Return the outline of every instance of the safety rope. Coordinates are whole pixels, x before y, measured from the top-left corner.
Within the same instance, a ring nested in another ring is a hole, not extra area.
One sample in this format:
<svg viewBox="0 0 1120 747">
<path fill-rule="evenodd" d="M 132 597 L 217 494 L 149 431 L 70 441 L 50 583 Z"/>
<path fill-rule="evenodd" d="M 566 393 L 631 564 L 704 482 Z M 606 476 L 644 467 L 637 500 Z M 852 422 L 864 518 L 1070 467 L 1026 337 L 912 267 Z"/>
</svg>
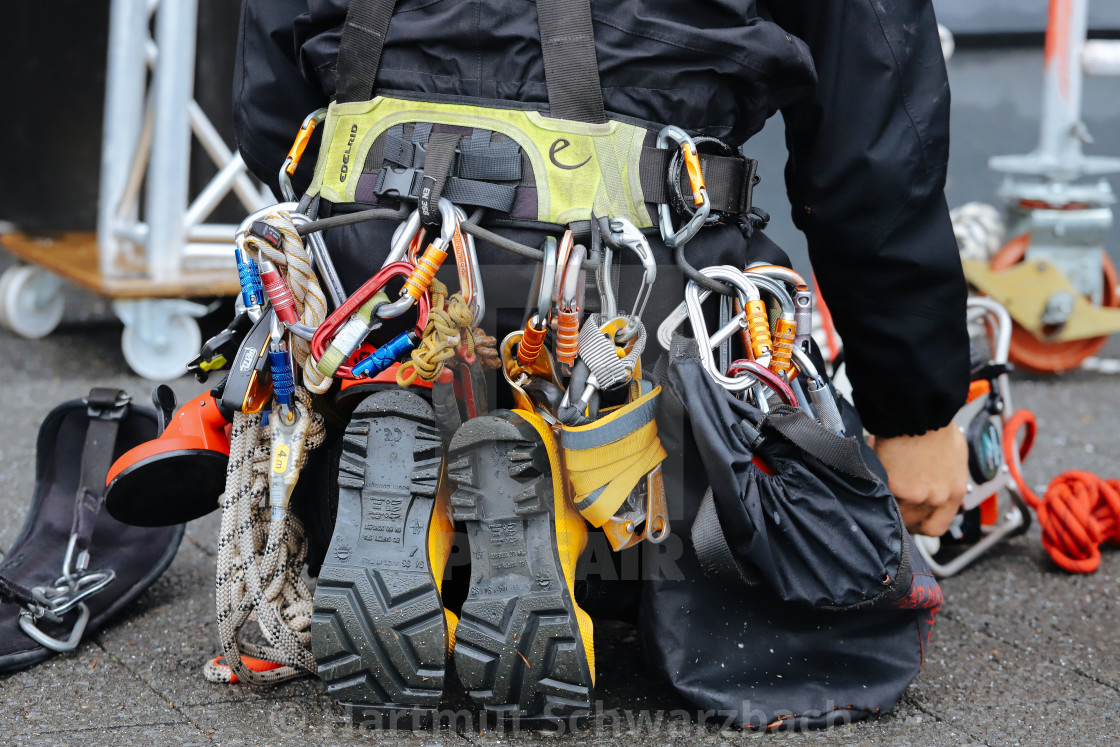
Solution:
<svg viewBox="0 0 1120 747">
<path fill-rule="evenodd" d="M 475 318 L 460 292 L 449 296 L 447 286 L 433 277 L 430 287 L 432 301 L 427 323 L 419 346 L 411 352 L 410 360 L 403 363 L 397 370 L 396 378 L 398 385 L 406 387 L 412 385 L 417 379 L 432 382 L 438 378 L 445 364 L 456 355 L 460 347 L 466 347 L 468 357 L 474 356 L 478 348 L 473 323 Z M 486 359 L 496 357 L 498 352 L 494 349 L 486 352 Z M 494 338 L 486 338 L 493 343 Z"/>
<path fill-rule="evenodd" d="M 284 272 L 295 301 L 296 309 L 301 323 L 311 328 L 317 328 L 327 317 L 325 294 L 312 267 L 309 254 L 288 213 L 278 209 L 261 220 L 275 229 L 282 237 L 281 247 L 277 248 L 252 233 L 246 233 L 245 246 L 251 253 L 264 255 Z M 317 395 L 325 392 L 331 387 L 331 378 L 324 376 L 316 367 L 312 358 L 309 341 L 291 334 L 291 351 L 297 364 L 302 368 L 304 385 Z"/>
<path fill-rule="evenodd" d="M 261 424 L 261 414 L 238 413 L 234 414 L 225 494 L 221 498 L 223 512 L 219 537 L 216 582 L 216 600 L 219 634 L 224 656 L 207 664 L 203 675 L 211 682 L 241 681 L 256 684 L 273 683 L 316 672 L 316 663 L 310 649 L 312 596 L 301 576 L 308 548 L 303 526 L 287 509 L 275 515 L 269 499 L 269 475 L 272 458 L 270 426 Z M 303 444 L 296 457 L 300 470 L 306 461 L 308 452 L 324 443 L 325 431 L 322 416 L 311 411 L 311 396 L 304 388 L 296 387 L 294 407 L 298 416 L 294 442 Z M 241 640 L 241 631 L 249 621 L 255 621 L 269 645 L 264 646 Z M 278 668 L 257 672 L 243 661 L 242 656 L 278 663 Z"/>
<path fill-rule="evenodd" d="M 1008 419 L 1004 427 L 1004 442 L 1005 460 L 1024 500 L 1036 511 L 1041 529 L 1043 546 L 1056 564 L 1071 573 L 1091 573 L 1097 570 L 1101 561 L 1101 544 L 1120 542 L 1120 479 L 1105 480 L 1087 472 L 1072 469 L 1053 478 L 1041 500 L 1027 485 L 1020 474 L 1019 461 L 1025 458 L 1034 444 L 1037 425 L 1033 412 L 1021 409 Z M 1015 452 L 1018 433 L 1025 429 L 1017 460 Z"/>
</svg>

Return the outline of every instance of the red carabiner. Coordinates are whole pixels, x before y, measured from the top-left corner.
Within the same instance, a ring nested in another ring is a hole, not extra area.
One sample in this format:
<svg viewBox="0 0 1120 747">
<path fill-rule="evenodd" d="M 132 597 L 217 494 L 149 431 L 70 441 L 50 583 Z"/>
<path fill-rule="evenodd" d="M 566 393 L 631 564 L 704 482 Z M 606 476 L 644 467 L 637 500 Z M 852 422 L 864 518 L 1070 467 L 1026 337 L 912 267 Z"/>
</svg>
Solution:
<svg viewBox="0 0 1120 747">
<path fill-rule="evenodd" d="M 409 262 L 397 262 L 387 265 L 365 283 L 328 317 L 318 329 L 311 342 L 311 352 L 316 361 L 321 359 L 337 331 L 350 317 L 359 308 L 377 293 L 383 290 L 388 281 L 397 277 L 409 277 L 415 268 Z M 430 310 L 430 294 L 426 292 L 417 299 L 417 323 L 414 329 L 418 335 L 422 335 L 427 323 Z M 336 373 L 336 377 L 345 378 L 354 378 L 350 366 L 341 366 Z"/>
</svg>

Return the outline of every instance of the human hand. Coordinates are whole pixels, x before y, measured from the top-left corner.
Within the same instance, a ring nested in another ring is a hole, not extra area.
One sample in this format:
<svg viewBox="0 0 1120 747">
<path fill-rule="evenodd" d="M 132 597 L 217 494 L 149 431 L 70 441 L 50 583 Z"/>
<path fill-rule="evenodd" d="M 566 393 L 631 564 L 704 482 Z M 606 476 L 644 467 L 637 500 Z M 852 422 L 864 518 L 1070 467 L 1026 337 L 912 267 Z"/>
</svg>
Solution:
<svg viewBox="0 0 1120 747">
<path fill-rule="evenodd" d="M 912 532 L 939 538 L 947 531 L 963 500 L 968 485 L 968 447 L 963 435 L 953 422 L 944 427 L 918 436 L 905 436 L 873 439 L 872 445 L 888 474 L 890 489 L 897 501 L 904 524 Z"/>
</svg>

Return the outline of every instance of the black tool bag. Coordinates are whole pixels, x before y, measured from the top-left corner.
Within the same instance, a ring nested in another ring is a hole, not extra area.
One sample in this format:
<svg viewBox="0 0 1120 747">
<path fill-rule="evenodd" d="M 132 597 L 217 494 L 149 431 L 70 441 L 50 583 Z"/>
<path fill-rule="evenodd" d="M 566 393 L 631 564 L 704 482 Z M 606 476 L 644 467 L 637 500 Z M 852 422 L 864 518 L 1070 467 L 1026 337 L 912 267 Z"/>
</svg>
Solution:
<svg viewBox="0 0 1120 747">
<path fill-rule="evenodd" d="M 686 345 L 675 344 L 669 365 L 662 369 L 664 390 L 657 428 L 671 456 L 662 466 L 674 525 L 693 529 L 677 533 L 681 546 L 669 562 L 648 559 L 641 620 L 643 640 L 650 661 L 679 693 L 712 716 L 757 728 L 809 728 L 855 720 L 890 710 L 921 665 L 924 645 L 943 597 L 934 577 L 912 546 L 878 459 L 860 438 L 842 438 L 796 410 L 780 407 L 766 415 L 731 395 L 708 376 Z M 863 433 L 853 408 L 840 400 L 847 433 Z"/>
</svg>

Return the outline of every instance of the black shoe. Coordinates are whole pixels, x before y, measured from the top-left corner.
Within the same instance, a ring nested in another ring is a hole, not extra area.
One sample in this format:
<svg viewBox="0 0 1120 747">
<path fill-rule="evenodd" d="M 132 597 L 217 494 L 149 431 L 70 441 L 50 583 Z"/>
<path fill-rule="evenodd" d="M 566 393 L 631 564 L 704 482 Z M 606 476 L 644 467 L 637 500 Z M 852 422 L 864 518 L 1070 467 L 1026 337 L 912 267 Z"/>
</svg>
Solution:
<svg viewBox="0 0 1120 747">
<path fill-rule="evenodd" d="M 589 712 L 594 678 L 594 656 L 591 619 L 573 602 L 574 564 L 586 541 L 586 524 L 565 496 L 557 446 L 548 426 L 533 413 L 500 410 L 466 422 L 453 436 L 448 457 L 448 476 L 457 487 L 451 497 L 453 517 L 466 523 L 472 563 L 470 591 L 461 611 L 454 651 L 457 674 L 470 696 L 492 715 L 507 719 L 529 720 L 571 717 Z"/>
</svg>

